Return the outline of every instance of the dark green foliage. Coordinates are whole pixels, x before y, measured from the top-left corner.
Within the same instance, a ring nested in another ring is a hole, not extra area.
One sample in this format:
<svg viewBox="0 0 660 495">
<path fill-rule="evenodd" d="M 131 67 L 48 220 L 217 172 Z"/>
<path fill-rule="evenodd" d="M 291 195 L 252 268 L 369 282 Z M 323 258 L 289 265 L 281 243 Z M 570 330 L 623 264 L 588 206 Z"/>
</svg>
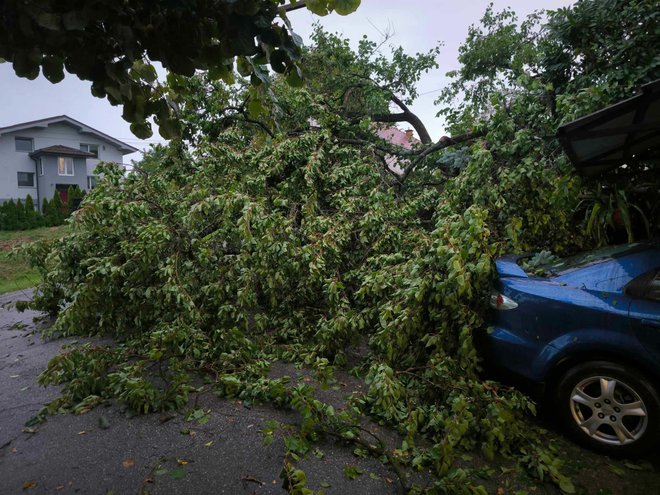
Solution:
<svg viewBox="0 0 660 495">
<path fill-rule="evenodd" d="M 73 213 L 76 209 L 80 207 L 80 204 L 86 193 L 77 185 L 73 185 L 68 187 L 67 194 L 67 199 L 66 210 L 69 214 Z"/>
<path fill-rule="evenodd" d="M 466 41 L 459 50 L 460 70 L 449 73 L 455 77 L 439 101 L 447 102 L 464 95 L 457 108 L 443 110 L 455 120 L 462 113 L 473 119 L 480 115 L 489 115 L 494 109 L 493 96 L 499 94 L 505 104 L 521 95 L 534 90 L 546 106 L 551 118 L 569 121 L 599 109 L 613 102 L 629 96 L 642 84 L 660 78 L 660 66 L 657 59 L 657 47 L 660 43 L 657 2 L 650 0 L 581 0 L 572 6 L 548 12 L 548 20 L 542 25 L 543 16 L 533 15 L 521 22 L 511 10 L 496 13 L 489 7 L 479 25 L 471 27 Z"/>
<path fill-rule="evenodd" d="M 35 228 L 41 226 L 41 222 L 42 218 L 38 211 L 35 209 L 35 205 L 32 196 L 28 194 L 26 197 L 24 208 L 25 208 L 25 223 L 28 228 Z"/>
<path fill-rule="evenodd" d="M 78 187 L 76 186 L 70 185 L 67 190 L 67 201 L 65 206 L 67 214 L 72 212 L 74 208 L 73 207 L 74 202 L 75 192 Z"/>
<path fill-rule="evenodd" d="M 235 62 L 240 75 L 250 78 L 255 87 L 268 82 L 268 64 L 277 72 L 287 72 L 290 78 L 299 80 L 300 38 L 292 30 L 284 12 L 278 9 L 280 2 L 273 0 L 213 0 L 193 3 L 90 0 L 77 6 L 56 0 L 37 0 L 28 4 L 18 0 L 4 0 L 0 12 L 0 57 L 12 63 L 17 76 L 35 79 L 41 72 L 52 83 L 61 81 L 66 71 L 92 83 L 91 89 L 93 96 L 106 97 L 112 105 L 123 105 L 123 118 L 131 123 L 132 132 L 143 139 L 151 135 L 151 126 L 147 119 L 153 115 L 162 136 L 168 138 L 178 135 L 178 124 L 157 80 L 158 76 L 151 61 L 159 61 L 171 75 L 191 76 L 198 70 L 207 70 L 213 79 L 233 80 Z M 313 0 L 302 4 L 320 16 L 334 11 L 343 15 L 353 12 L 360 5 L 360 0 Z"/>
<path fill-rule="evenodd" d="M 4 202 L 0 208 L 0 227 L 4 230 L 16 230 L 20 228 L 17 217 L 18 215 L 16 204 L 11 198 L 9 201 Z"/>
<path fill-rule="evenodd" d="M 16 210 L 15 217 L 17 225 L 22 226 L 27 229 L 31 228 L 27 221 L 26 212 L 25 207 L 22 200 L 18 199 L 15 205 Z"/>
<path fill-rule="evenodd" d="M 556 92 L 578 94 L 582 91 L 590 92 L 596 87 L 607 88 L 608 97 L 625 97 L 639 85 L 657 79 L 660 72 L 657 55 L 657 48 L 660 44 L 660 31 L 658 27 L 660 16 L 657 3 L 653 0 L 600 0 L 578 2 L 573 6 L 548 13 L 547 29 L 553 34 L 540 39 L 541 57 L 540 62 L 543 69 L 543 79 L 554 87 Z M 594 102 L 596 109 L 599 102 Z"/>
<path fill-rule="evenodd" d="M 33 198 L 29 195 L 26 196 L 25 203 L 19 199 L 16 203 L 12 200 L 6 202 L 0 206 L 0 230 L 27 230 L 43 226 L 55 226 L 62 225 L 68 216 L 68 206 L 62 203 L 59 193 L 56 192 L 50 202 L 47 197 L 43 199 L 41 211 L 36 210 Z M 83 198 L 85 193 L 78 188 L 73 188 L 73 197 Z"/>
<path fill-rule="evenodd" d="M 42 204 L 41 212 L 43 219 L 42 221 L 45 226 L 53 226 L 52 219 L 53 221 L 53 213 L 52 202 L 48 198 L 44 197 Z"/>
<path fill-rule="evenodd" d="M 29 221 L 25 206 L 20 199 L 15 202 L 11 199 L 0 206 L 0 230 L 6 230 L 10 231 L 19 230 L 27 230 L 35 227 L 30 221 Z"/>
<path fill-rule="evenodd" d="M 67 216 L 67 205 L 62 202 L 60 194 L 58 191 L 55 191 L 52 198 L 50 202 L 50 219 L 49 224 L 53 226 L 59 225 L 63 224 Z"/>
</svg>

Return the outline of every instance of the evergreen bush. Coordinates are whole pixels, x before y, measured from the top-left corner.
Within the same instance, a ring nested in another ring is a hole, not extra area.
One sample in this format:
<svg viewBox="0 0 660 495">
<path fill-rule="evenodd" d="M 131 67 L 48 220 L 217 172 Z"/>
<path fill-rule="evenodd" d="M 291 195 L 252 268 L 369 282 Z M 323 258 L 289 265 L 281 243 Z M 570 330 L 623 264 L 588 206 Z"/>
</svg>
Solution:
<svg viewBox="0 0 660 495">
<path fill-rule="evenodd" d="M 25 208 L 25 223 L 27 227 L 31 229 L 41 226 L 41 221 L 43 217 L 39 213 L 35 208 L 34 200 L 33 200 L 32 196 L 28 194 L 26 197 L 24 208 Z"/>
<path fill-rule="evenodd" d="M 17 230 L 19 225 L 18 220 L 18 213 L 17 209 L 16 204 L 13 199 L 8 200 L 2 206 L 4 214 L 4 230 Z"/>
<path fill-rule="evenodd" d="M 61 197 L 59 191 L 55 191 L 52 198 L 51 203 L 51 209 L 50 213 L 52 218 L 51 225 L 55 226 L 63 224 L 67 216 L 67 209 L 66 205 L 62 202 Z"/>
<path fill-rule="evenodd" d="M 15 202 L 12 198 L 0 205 L 0 230 L 14 231 L 17 230 L 27 230 L 44 226 L 56 226 L 64 224 L 68 214 L 68 206 L 62 203 L 59 193 L 57 191 L 51 200 L 47 198 L 43 198 L 41 211 L 37 210 L 33 199 L 31 195 L 27 195 L 24 201 L 19 199 Z M 73 194 L 68 197 L 83 199 L 86 193 L 77 186 L 71 189 Z"/>
</svg>

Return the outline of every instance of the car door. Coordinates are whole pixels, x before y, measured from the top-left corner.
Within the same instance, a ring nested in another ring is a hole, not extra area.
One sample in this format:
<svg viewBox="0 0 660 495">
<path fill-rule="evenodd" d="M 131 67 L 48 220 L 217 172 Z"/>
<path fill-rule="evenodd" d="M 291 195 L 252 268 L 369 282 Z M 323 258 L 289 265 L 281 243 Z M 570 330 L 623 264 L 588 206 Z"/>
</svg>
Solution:
<svg viewBox="0 0 660 495">
<path fill-rule="evenodd" d="M 641 277 L 634 290 L 635 294 L 631 303 L 629 312 L 633 331 L 641 344 L 660 368 L 660 270 L 657 269 Z"/>
</svg>

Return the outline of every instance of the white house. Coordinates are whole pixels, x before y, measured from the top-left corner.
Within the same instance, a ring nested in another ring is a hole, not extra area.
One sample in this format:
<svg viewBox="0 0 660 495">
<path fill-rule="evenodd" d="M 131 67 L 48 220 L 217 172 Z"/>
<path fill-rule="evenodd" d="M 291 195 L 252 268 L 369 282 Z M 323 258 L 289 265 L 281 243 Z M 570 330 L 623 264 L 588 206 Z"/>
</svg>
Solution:
<svg viewBox="0 0 660 495">
<path fill-rule="evenodd" d="M 77 185 L 84 190 L 90 190 L 96 182 L 95 167 L 101 161 L 122 164 L 124 155 L 139 151 L 133 147 L 65 115 L 0 127 L 0 204 L 11 199 L 24 199 L 30 194 L 36 204 L 40 207 L 44 198 L 51 199 L 55 191 L 59 191 L 62 200 L 66 202 L 68 186 Z"/>
</svg>

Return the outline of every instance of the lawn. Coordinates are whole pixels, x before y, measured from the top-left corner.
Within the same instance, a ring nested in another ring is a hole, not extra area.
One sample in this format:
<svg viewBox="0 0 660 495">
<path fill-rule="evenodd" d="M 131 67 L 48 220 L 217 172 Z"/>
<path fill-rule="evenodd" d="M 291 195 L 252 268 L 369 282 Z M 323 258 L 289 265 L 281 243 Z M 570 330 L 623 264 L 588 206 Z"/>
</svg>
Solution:
<svg viewBox="0 0 660 495">
<path fill-rule="evenodd" d="M 23 231 L 0 231 L 0 294 L 19 290 L 34 286 L 38 281 L 38 275 L 36 271 L 30 268 L 25 261 L 9 254 L 12 248 L 22 243 L 31 242 L 47 239 L 53 239 L 61 237 L 68 232 L 68 225 L 54 227 L 46 227 Z"/>
</svg>

